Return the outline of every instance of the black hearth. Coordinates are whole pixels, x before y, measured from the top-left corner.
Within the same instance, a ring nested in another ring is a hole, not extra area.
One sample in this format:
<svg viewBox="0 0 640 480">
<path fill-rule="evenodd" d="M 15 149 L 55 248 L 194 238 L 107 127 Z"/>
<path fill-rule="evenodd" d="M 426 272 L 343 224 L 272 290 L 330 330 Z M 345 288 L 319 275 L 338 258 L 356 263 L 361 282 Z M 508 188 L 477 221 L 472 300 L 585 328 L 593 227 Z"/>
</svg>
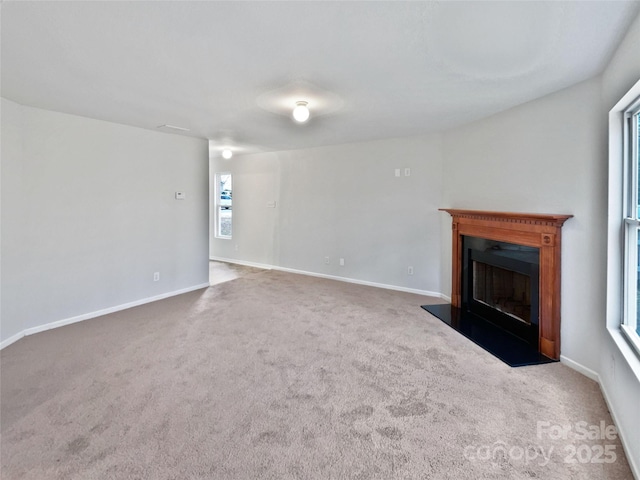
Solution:
<svg viewBox="0 0 640 480">
<path fill-rule="evenodd" d="M 539 352 L 539 283 L 540 257 L 538 248 L 468 236 L 462 238 L 461 307 L 450 305 L 425 305 L 421 307 L 511 366 L 521 366 L 548 363 L 554 361 Z"/>
</svg>

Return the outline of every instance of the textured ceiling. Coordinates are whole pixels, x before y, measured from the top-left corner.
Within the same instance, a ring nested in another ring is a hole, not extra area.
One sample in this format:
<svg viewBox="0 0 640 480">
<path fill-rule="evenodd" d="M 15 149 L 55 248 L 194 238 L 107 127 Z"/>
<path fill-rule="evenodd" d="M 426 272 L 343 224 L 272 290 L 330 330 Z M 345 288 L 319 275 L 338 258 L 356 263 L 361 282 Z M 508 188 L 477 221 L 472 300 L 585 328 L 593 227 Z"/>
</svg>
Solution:
<svg viewBox="0 0 640 480">
<path fill-rule="evenodd" d="M 3 1 L 1 9 L 2 96 L 22 104 L 151 129 L 167 124 L 191 129 L 183 134 L 211 139 L 214 145 L 231 146 L 238 152 L 293 149 L 439 131 L 481 118 L 590 78 L 602 71 L 631 22 L 639 12 L 640 3 L 623 1 L 547 2 L 190 2 L 17 2 Z M 308 100 L 313 115 L 306 125 L 294 124 L 289 115 L 297 99 Z"/>
</svg>

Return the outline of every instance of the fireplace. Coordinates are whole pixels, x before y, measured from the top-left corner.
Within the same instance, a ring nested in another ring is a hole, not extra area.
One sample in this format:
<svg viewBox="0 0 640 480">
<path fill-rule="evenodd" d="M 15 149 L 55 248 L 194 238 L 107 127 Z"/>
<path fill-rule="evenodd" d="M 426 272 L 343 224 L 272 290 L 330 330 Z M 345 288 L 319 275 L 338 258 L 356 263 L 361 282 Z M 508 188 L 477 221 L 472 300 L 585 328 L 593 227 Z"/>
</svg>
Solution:
<svg viewBox="0 0 640 480">
<path fill-rule="evenodd" d="M 537 349 L 539 353 L 551 359 L 558 360 L 560 355 L 561 226 L 573 215 L 551 215 L 448 209 L 441 209 L 452 215 L 452 286 L 451 305 L 462 310 L 470 310 L 518 336 Z"/>
<path fill-rule="evenodd" d="M 527 247 L 505 242 L 499 242 L 475 237 L 465 236 L 463 240 L 462 297 L 462 308 L 488 320 L 524 341 L 537 350 L 539 339 L 539 248 Z"/>
</svg>

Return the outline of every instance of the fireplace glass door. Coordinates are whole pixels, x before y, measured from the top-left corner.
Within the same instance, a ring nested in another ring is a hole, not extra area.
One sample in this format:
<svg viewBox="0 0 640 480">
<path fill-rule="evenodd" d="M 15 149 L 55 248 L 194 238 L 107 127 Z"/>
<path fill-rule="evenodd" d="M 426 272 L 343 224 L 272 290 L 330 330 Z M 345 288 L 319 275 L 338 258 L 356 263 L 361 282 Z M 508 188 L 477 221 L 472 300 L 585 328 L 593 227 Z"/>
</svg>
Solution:
<svg viewBox="0 0 640 480">
<path fill-rule="evenodd" d="M 531 324 L 531 281 L 530 276 L 510 270 L 474 260 L 472 277 L 473 281 L 473 300 L 510 316 L 514 319 L 529 325 Z"/>
<path fill-rule="evenodd" d="M 539 249 L 502 242 L 498 242 L 474 237 L 464 237 L 464 250 L 462 297 L 463 308 L 472 313 L 502 328 L 538 349 L 539 331 Z"/>
</svg>

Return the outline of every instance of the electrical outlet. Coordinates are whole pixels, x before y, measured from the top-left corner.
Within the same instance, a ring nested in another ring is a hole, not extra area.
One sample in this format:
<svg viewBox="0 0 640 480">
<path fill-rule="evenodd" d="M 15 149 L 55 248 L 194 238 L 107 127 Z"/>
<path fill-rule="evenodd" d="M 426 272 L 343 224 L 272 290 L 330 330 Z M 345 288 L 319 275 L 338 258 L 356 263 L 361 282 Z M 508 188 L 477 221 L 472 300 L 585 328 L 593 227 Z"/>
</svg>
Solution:
<svg viewBox="0 0 640 480">
<path fill-rule="evenodd" d="M 414 273 L 414 268 L 411 266 L 409 266 L 407 270 L 408 275 L 413 275 Z"/>
<path fill-rule="evenodd" d="M 239 245 L 237 244 L 235 244 L 235 251 L 239 251 Z"/>
<path fill-rule="evenodd" d="M 156 282 L 160 280 L 160 274 L 159 272 L 155 272 L 153 276 L 153 281 Z"/>
<path fill-rule="evenodd" d="M 401 175 L 401 170 L 398 168 L 396 168 L 395 171 L 395 177 L 400 177 Z"/>
<path fill-rule="evenodd" d="M 345 261 L 344 258 L 340 258 L 339 260 L 339 264 L 340 266 L 344 266 L 345 265 Z"/>
<path fill-rule="evenodd" d="M 327 255 L 324 259 L 324 263 L 327 265 L 331 264 L 330 263 L 330 260 L 328 256 Z"/>
</svg>

